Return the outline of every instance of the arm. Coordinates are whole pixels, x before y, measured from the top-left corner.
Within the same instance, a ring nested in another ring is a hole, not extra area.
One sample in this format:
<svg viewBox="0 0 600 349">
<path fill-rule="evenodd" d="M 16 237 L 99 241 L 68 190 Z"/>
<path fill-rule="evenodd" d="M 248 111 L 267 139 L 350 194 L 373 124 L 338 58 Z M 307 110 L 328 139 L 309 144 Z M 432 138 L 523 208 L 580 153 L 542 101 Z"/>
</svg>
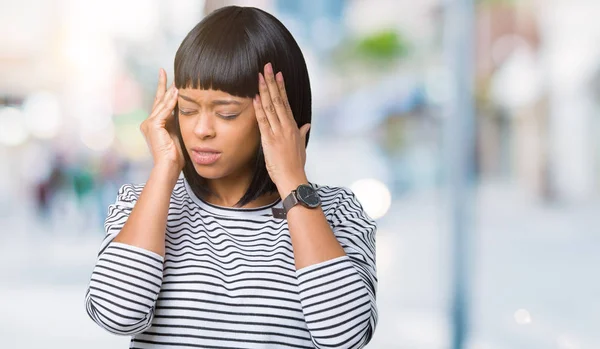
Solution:
<svg viewBox="0 0 600 349">
<path fill-rule="evenodd" d="M 171 195 L 177 181 L 179 173 L 175 167 L 154 167 L 148 180 L 136 204 L 122 229 L 115 238 L 113 242 L 118 242 L 139 247 L 154 252 L 164 258 L 165 250 L 165 231 Z"/>
<path fill-rule="evenodd" d="M 86 309 L 89 315 L 98 325 L 115 334 L 130 335 L 140 333 L 149 327 L 153 319 L 155 302 L 161 289 L 163 271 L 165 236 L 165 230 L 171 193 L 178 178 L 172 170 L 154 168 L 140 195 L 138 192 L 141 188 L 128 185 L 121 186 L 116 203 L 109 207 L 109 213 L 105 223 L 106 236 L 103 241 L 85 298 Z"/>
<path fill-rule="evenodd" d="M 317 348 L 361 348 L 369 342 L 374 332 L 377 319 L 377 310 L 375 301 L 376 283 L 375 252 L 375 238 L 376 224 L 363 210 L 351 191 L 343 189 L 339 193 L 332 227 L 321 208 L 309 209 L 297 204 L 287 213 L 288 225 L 292 241 L 301 302 L 308 329 Z M 282 72 L 275 74 L 271 63 L 267 63 L 264 68 L 265 75 L 259 74 L 259 94 L 254 99 L 255 114 L 259 125 L 266 166 L 270 177 L 276 185 L 282 199 L 301 183 L 307 183 L 305 171 L 307 135 L 311 124 L 304 124 L 299 128 L 288 101 Z"/>
<path fill-rule="evenodd" d="M 376 290 L 377 286 L 375 255 L 375 235 L 377 228 L 376 223 L 365 212 L 355 196 L 349 189 L 343 188 L 337 195 L 331 226 L 322 209 L 308 209 L 298 204 L 288 212 L 288 222 L 294 250 L 301 301 L 306 321 L 314 343 L 317 348 L 362 348 L 371 340 L 377 324 Z M 302 183 L 307 183 L 302 180 L 283 187 L 281 195 Z"/>
</svg>

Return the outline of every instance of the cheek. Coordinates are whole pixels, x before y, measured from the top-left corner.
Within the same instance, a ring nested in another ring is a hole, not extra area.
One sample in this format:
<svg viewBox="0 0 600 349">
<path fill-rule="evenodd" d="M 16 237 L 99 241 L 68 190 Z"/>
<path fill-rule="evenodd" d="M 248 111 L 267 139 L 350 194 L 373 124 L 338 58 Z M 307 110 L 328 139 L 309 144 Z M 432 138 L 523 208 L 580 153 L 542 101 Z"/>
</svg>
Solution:
<svg viewBox="0 0 600 349">
<path fill-rule="evenodd" d="M 229 139 L 235 139 L 238 147 L 241 148 L 251 148 L 255 150 L 256 146 L 260 143 L 260 134 L 257 125 L 246 125 L 235 130 L 235 135 Z"/>
<path fill-rule="evenodd" d="M 184 143 L 189 144 L 187 141 L 193 138 L 193 125 L 190 121 L 190 118 L 181 118 L 180 116 L 179 121 L 180 133 L 181 133 Z"/>
<path fill-rule="evenodd" d="M 254 110 L 252 110 L 251 113 L 247 127 L 249 131 L 250 136 L 258 137 L 260 141 L 260 130 L 257 119 L 256 118 Z"/>
<path fill-rule="evenodd" d="M 260 130 L 257 122 L 254 119 L 254 121 L 248 128 L 248 136 L 249 140 L 252 140 L 252 145 L 256 148 L 260 145 L 261 139 Z"/>
<path fill-rule="evenodd" d="M 188 137 L 187 136 L 190 132 L 189 121 L 185 118 L 179 117 L 179 130 L 184 138 Z"/>
<path fill-rule="evenodd" d="M 179 130 L 181 133 L 181 139 L 187 148 L 190 144 L 192 144 L 193 136 L 191 135 L 190 128 L 186 126 L 186 124 L 180 121 L 179 124 Z"/>
<path fill-rule="evenodd" d="M 238 154 L 244 158 L 244 159 L 248 158 L 253 157 L 256 153 L 260 144 L 260 135 L 259 130 L 257 125 L 249 124 L 243 125 L 231 131 L 233 132 L 227 137 L 229 141 L 233 148 L 235 148 L 234 152 Z"/>
</svg>

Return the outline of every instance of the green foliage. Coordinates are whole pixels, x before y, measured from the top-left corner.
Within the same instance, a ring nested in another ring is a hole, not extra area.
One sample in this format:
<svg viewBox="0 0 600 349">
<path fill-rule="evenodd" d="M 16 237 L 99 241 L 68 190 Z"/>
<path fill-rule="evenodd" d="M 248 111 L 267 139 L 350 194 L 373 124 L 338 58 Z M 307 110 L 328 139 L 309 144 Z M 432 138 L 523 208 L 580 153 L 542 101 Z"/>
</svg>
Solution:
<svg viewBox="0 0 600 349">
<path fill-rule="evenodd" d="M 362 37 L 348 37 L 331 53 L 331 57 L 334 64 L 333 68 L 342 74 L 354 74 L 358 71 L 374 71 L 383 72 L 388 68 L 393 67 L 409 54 L 411 49 L 408 40 L 395 29 L 387 29 Z"/>
<path fill-rule="evenodd" d="M 358 40 L 355 47 L 356 52 L 358 55 L 368 59 L 385 60 L 396 59 L 405 55 L 408 51 L 408 45 L 405 39 L 401 37 L 399 33 L 395 30 L 384 30 Z"/>
</svg>

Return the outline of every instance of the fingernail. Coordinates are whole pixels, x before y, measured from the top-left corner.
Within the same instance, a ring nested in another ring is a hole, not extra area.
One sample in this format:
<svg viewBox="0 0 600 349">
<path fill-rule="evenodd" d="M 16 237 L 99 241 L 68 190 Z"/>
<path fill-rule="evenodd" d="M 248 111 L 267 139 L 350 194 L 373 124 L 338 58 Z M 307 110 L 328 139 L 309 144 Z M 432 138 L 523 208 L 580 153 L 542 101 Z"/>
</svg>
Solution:
<svg viewBox="0 0 600 349">
<path fill-rule="evenodd" d="M 265 81 L 263 76 L 260 72 L 259 75 L 259 79 L 260 83 L 264 83 Z"/>
<path fill-rule="evenodd" d="M 268 63 L 265 68 L 265 72 L 271 74 L 273 73 L 272 67 L 271 63 Z"/>
<path fill-rule="evenodd" d="M 283 79 L 282 72 L 278 72 L 276 75 L 276 80 L 279 82 L 283 82 Z"/>
</svg>

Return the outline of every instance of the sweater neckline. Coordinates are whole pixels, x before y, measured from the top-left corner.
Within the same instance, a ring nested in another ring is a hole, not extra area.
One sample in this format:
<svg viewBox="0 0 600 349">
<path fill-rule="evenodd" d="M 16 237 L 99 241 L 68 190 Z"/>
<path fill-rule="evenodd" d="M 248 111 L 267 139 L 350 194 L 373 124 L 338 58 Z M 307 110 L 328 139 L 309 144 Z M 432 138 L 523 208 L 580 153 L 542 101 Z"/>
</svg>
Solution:
<svg viewBox="0 0 600 349">
<path fill-rule="evenodd" d="M 282 207 L 282 200 L 280 197 L 273 202 L 259 207 L 251 208 L 243 208 L 229 207 L 212 204 L 202 199 L 195 194 L 191 188 L 187 180 L 183 178 L 185 189 L 187 193 L 194 203 L 195 203 L 204 211 L 214 214 L 223 216 L 240 217 L 273 216 L 272 208 L 278 206 Z"/>
</svg>

